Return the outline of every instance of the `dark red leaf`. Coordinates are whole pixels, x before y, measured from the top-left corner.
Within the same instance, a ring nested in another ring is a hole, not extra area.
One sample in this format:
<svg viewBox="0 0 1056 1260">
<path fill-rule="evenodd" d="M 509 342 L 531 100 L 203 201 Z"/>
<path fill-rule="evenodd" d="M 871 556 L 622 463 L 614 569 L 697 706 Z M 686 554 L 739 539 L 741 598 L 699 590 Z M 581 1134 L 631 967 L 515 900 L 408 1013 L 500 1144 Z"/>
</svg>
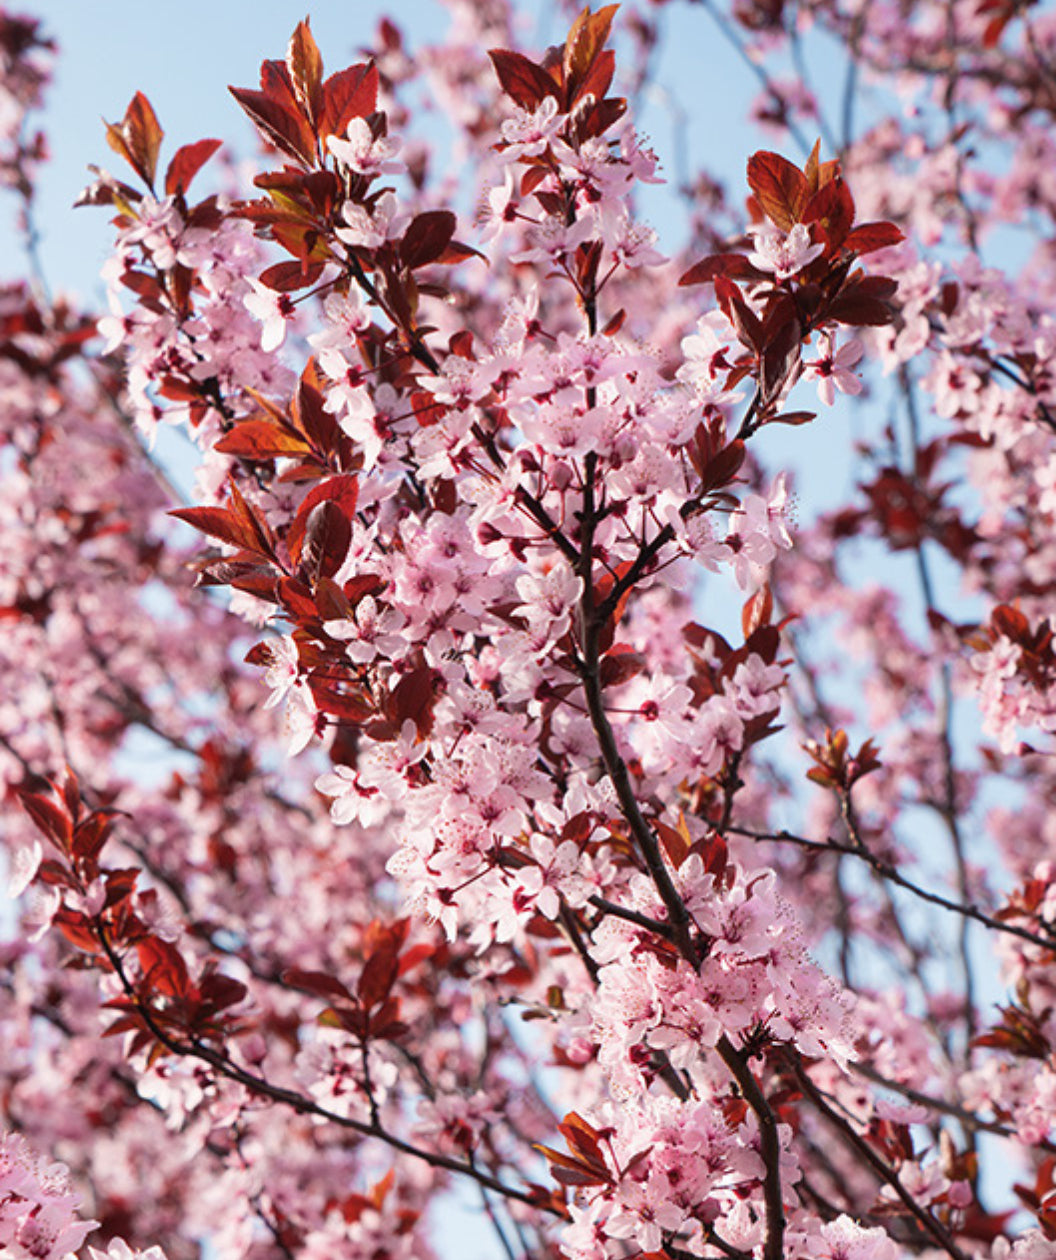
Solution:
<svg viewBox="0 0 1056 1260">
<path fill-rule="evenodd" d="M 895 315 L 895 308 L 890 300 L 897 290 L 897 282 L 886 277 L 876 276 L 863 276 L 859 274 L 848 282 L 826 309 L 827 318 L 852 326 L 866 325 L 877 326 L 890 323 Z"/>
<path fill-rule="evenodd" d="M 816 418 L 816 413 L 802 410 L 779 413 L 770 419 L 768 423 L 778 423 L 794 427 L 808 423 Z"/>
<path fill-rule="evenodd" d="M 357 983 L 357 994 L 363 1006 L 368 1010 L 381 1004 L 388 996 L 398 974 L 398 954 L 394 942 L 387 938 L 381 941 L 367 959 Z"/>
<path fill-rule="evenodd" d="M 312 130 L 299 112 L 284 107 L 263 92 L 232 87 L 228 87 L 231 93 L 249 116 L 265 139 L 300 164 L 307 167 L 312 164 L 315 144 Z"/>
<path fill-rule="evenodd" d="M 438 676 L 432 668 L 426 665 L 420 665 L 403 676 L 389 695 L 386 707 L 389 716 L 398 731 L 406 720 L 414 721 L 419 738 L 426 738 L 433 726 L 433 710 L 437 697 L 436 684 Z"/>
<path fill-rule="evenodd" d="M 65 853 L 69 853 L 73 834 L 73 825 L 69 814 L 53 801 L 50 797 L 15 788 L 20 803 L 33 820 L 36 826 Z"/>
<path fill-rule="evenodd" d="M 811 197 L 802 212 L 802 222 L 817 225 L 823 234 L 823 240 L 828 242 L 829 250 L 826 256 L 830 257 L 845 243 L 854 221 L 855 209 L 853 198 L 845 182 L 838 177 L 821 186 Z"/>
<path fill-rule="evenodd" d="M 323 61 L 307 18 L 298 23 L 288 45 L 286 57 L 286 67 L 297 98 L 309 119 L 313 121 L 318 118 L 321 109 Z"/>
<path fill-rule="evenodd" d="M 334 502 L 349 521 L 353 517 L 358 496 L 358 482 L 354 475 L 342 474 L 322 481 L 309 492 L 302 503 L 288 531 L 286 541 L 291 558 L 295 564 L 300 560 L 309 515 L 317 505 L 329 500 Z"/>
<path fill-rule="evenodd" d="M 143 180 L 153 189 L 157 160 L 163 133 L 149 100 L 142 92 L 137 92 L 130 103 L 120 124 L 106 124 L 107 141 L 115 151 L 126 158 Z"/>
<path fill-rule="evenodd" d="M 144 986 L 159 996 L 179 998 L 186 998 L 190 991 L 190 979 L 185 961 L 176 946 L 157 937 L 149 936 L 137 942 L 136 949 L 140 966 L 144 974 L 143 981 Z"/>
<path fill-rule="evenodd" d="M 1010 605 L 1004 604 L 996 607 L 991 614 L 991 628 L 996 634 L 1003 635 L 1016 642 L 1022 642 L 1029 637 L 1030 629 L 1028 620 L 1020 610 Z"/>
<path fill-rule="evenodd" d="M 289 968 L 282 972 L 282 982 L 292 987 L 330 1000 L 338 998 L 353 1002 L 353 995 L 339 979 L 323 972 L 298 968 Z"/>
<path fill-rule="evenodd" d="M 305 436 L 313 448 L 324 457 L 332 453 L 340 435 L 340 430 L 334 415 L 326 410 L 324 396 L 317 383 L 314 361 L 309 361 L 291 403 L 291 417 L 294 424 Z"/>
<path fill-rule="evenodd" d="M 679 279 L 679 286 L 689 286 L 713 281 L 717 275 L 724 275 L 733 278 L 757 278 L 760 274 L 744 254 L 730 252 L 710 255 L 693 265 Z"/>
<path fill-rule="evenodd" d="M 95 861 L 114 828 L 116 811 L 106 810 L 97 810 L 90 814 L 75 827 L 70 850 L 75 857 Z"/>
<path fill-rule="evenodd" d="M 213 1013 L 224 1010 L 243 1001 L 248 993 L 247 986 L 236 978 L 223 973 L 214 971 L 202 978 L 200 989 L 202 1006 Z"/>
<path fill-rule="evenodd" d="M 441 257 L 454 235 L 456 224 L 455 215 L 448 210 L 426 211 L 416 216 L 409 225 L 399 245 L 400 258 L 404 266 L 412 270 L 435 261 Z"/>
<path fill-rule="evenodd" d="M 281 428 L 268 419 L 256 418 L 240 422 L 215 444 L 215 449 L 220 452 L 254 460 L 263 460 L 284 456 L 306 455 L 311 449 L 303 438 L 288 428 Z"/>
<path fill-rule="evenodd" d="M 544 69 L 521 54 L 510 50 L 494 49 L 488 51 L 501 86 L 505 93 L 524 109 L 534 111 L 545 97 L 552 96 L 556 99 L 560 96 L 555 81 Z"/>
<path fill-rule="evenodd" d="M 861 255 L 880 249 L 897 245 L 905 239 L 904 233 L 892 223 L 886 221 L 864 223 L 854 228 L 843 242 L 844 248 Z"/>
<path fill-rule="evenodd" d="M 306 517 L 304 537 L 299 560 L 310 576 L 313 584 L 321 578 L 330 578 L 342 565 L 347 555 L 352 535 L 351 522 L 338 504 L 331 500 L 324 500 L 313 507 Z"/>
<path fill-rule="evenodd" d="M 742 344 L 757 353 L 761 350 L 764 340 L 761 322 L 745 301 L 738 286 L 722 274 L 714 278 L 715 292 L 724 312 L 730 320 Z"/>
<path fill-rule="evenodd" d="M 174 155 L 167 168 L 165 179 L 165 193 L 170 196 L 186 193 L 194 177 L 201 168 L 220 147 L 222 142 L 216 139 L 204 139 L 197 142 L 181 146 Z"/>
<path fill-rule="evenodd" d="M 281 262 L 264 269 L 259 278 L 261 283 L 278 292 L 293 292 L 310 286 L 318 280 L 324 269 L 325 263 L 303 259 L 298 261 Z"/>
<path fill-rule="evenodd" d="M 787 232 L 798 221 L 810 195 L 806 179 L 800 169 L 779 154 L 760 150 L 749 159 L 747 170 L 748 183 L 762 210 L 776 226 Z"/>
<path fill-rule="evenodd" d="M 322 85 L 323 102 L 319 127 L 321 136 L 331 135 L 345 136 L 350 120 L 359 117 L 366 117 L 376 111 L 379 80 L 377 70 L 373 63 L 356 65 L 337 72 L 328 77 Z"/>
</svg>

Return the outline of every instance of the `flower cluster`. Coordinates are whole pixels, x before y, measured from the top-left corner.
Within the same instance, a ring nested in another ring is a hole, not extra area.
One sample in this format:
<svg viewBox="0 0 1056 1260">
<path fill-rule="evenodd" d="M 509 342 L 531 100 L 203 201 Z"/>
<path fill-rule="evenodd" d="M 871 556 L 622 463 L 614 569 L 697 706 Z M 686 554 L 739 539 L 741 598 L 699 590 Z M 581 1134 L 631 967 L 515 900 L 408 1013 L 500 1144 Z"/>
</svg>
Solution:
<svg viewBox="0 0 1056 1260">
<path fill-rule="evenodd" d="M 1056 215 L 1049 81 L 1056 20 L 1006 3 L 814 3 L 809 19 L 855 57 L 837 127 L 820 96 L 769 76 L 770 56 L 812 33 L 763 0 L 710 13 L 738 26 L 766 90 L 761 112 L 803 164 L 764 149 L 748 159 L 746 207 L 726 205 L 714 178 L 690 176 L 689 244 L 670 260 L 637 209 L 660 164 L 630 114 L 656 63 L 657 15 L 584 9 L 554 49 L 523 52 L 505 0 L 453 1 L 447 43 L 420 51 L 387 19 L 358 63 L 328 73 L 307 20 L 252 87 L 231 90 L 266 142 L 250 195 L 229 166 L 198 201 L 219 142 L 186 143 L 162 164 L 162 126 L 142 93 L 105 134 L 135 184 L 101 172 L 84 197 L 114 214 L 109 314 L 97 322 L 20 284 L 0 290 L 0 679 L 0 776 L 11 799 L 6 873 L 23 906 L 17 934 L 0 945 L 0 1092 L 35 1149 L 62 1152 L 114 1260 L 173 1260 L 343 1256 L 432 1257 L 436 1205 L 457 1177 L 478 1186 L 505 1253 L 792 1260 L 895 1260 L 905 1254 L 1031 1260 L 1052 1252 L 1056 1026 L 1052 608 L 1056 578 L 1052 249 L 1045 239 L 1023 276 L 987 264 L 988 228 Z M 0 1141 L 0 1250 L 57 1260 L 86 1243 L 71 1184 L 11 1136 Z M 200 450 L 192 505 L 177 507 L 144 442 L 160 421 L 184 426 Z M 2 20 L 5 92 L 28 107 L 41 83 L 38 28 Z M 909 105 L 897 120 L 852 109 L 858 67 L 897 69 Z M 1018 1217 L 990 1186 L 991 1134 L 1016 1146 Z M 413 128 L 417 111 L 441 103 L 457 158 L 439 165 Z M 846 479 L 829 459 L 841 407 L 858 406 Z M 794 134 L 809 107 L 839 163 Z M 1003 145 L 1013 154 L 997 175 L 976 163 Z M 979 1004 L 994 982 L 1010 992 L 994 1015 Z M 812 519 L 812 477 L 833 507 Z"/>
</svg>

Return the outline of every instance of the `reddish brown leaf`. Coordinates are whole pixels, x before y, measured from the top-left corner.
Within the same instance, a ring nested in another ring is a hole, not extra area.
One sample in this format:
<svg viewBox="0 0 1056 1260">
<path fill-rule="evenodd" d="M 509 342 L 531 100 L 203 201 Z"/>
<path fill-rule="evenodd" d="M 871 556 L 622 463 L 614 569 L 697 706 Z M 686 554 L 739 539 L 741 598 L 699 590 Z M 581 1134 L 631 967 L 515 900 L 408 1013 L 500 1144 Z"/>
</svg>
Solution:
<svg viewBox="0 0 1056 1260">
<path fill-rule="evenodd" d="M 347 555 L 352 535 L 352 527 L 349 519 L 338 504 L 329 499 L 318 503 L 311 509 L 306 518 L 303 543 L 299 557 L 313 584 L 321 578 L 330 578 L 342 565 Z"/>
<path fill-rule="evenodd" d="M 503 91 L 525 110 L 534 111 L 545 97 L 552 96 L 557 99 L 559 95 L 557 85 L 545 70 L 521 54 L 510 50 L 492 49 L 489 54 Z"/>
<path fill-rule="evenodd" d="M 746 448 L 742 439 L 735 439 L 722 448 L 716 454 L 711 454 L 707 438 L 703 434 L 703 426 L 698 426 L 696 448 L 690 448 L 690 457 L 701 478 L 701 492 L 715 490 L 727 485 L 734 479 L 746 456 Z"/>
<path fill-rule="evenodd" d="M 583 82 L 603 48 L 609 34 L 614 17 L 619 7 L 616 3 L 599 9 L 596 13 L 591 13 L 589 7 L 582 10 L 575 20 L 566 39 L 563 57 L 564 81 L 574 89 Z"/>
<path fill-rule="evenodd" d="M 572 1186 L 581 1186 L 607 1184 L 613 1180 L 606 1166 L 594 1167 L 566 1154 L 541 1144 L 533 1144 L 535 1149 L 540 1151 L 546 1158 L 550 1166 L 551 1173 L 560 1184 Z"/>
<path fill-rule="evenodd" d="M 905 239 L 904 233 L 892 223 L 886 221 L 864 223 L 854 228 L 843 242 L 844 248 L 852 251 L 859 255 L 863 255 L 873 251 L 897 245 Z"/>
<path fill-rule="evenodd" d="M 769 624 L 771 620 L 773 611 L 773 596 L 768 584 L 764 583 L 762 587 L 751 596 L 745 603 L 742 609 L 742 630 L 746 639 L 761 626 Z"/>
<path fill-rule="evenodd" d="M 624 98 L 610 97 L 599 102 L 579 123 L 577 128 L 580 138 L 584 140 L 600 136 L 617 122 L 627 110 L 627 103 Z"/>
<path fill-rule="evenodd" d="M 315 40 L 311 32 L 309 18 L 298 23 L 289 42 L 286 57 L 286 67 L 298 100 L 310 120 L 316 120 L 320 112 L 322 100 L 322 83 L 323 61 Z"/>
<path fill-rule="evenodd" d="M 762 210 L 777 227 L 787 232 L 799 220 L 808 198 L 808 185 L 803 172 L 780 154 L 760 150 L 749 159 L 747 170 L 748 183 Z"/>
<path fill-rule="evenodd" d="M 820 138 L 815 141 L 803 170 L 806 187 L 808 195 L 812 196 L 818 189 L 820 181 Z"/>
<path fill-rule="evenodd" d="M 858 276 L 846 284 L 827 309 L 828 318 L 852 326 L 880 326 L 891 322 L 895 315 L 895 308 L 891 300 L 898 287 L 896 281 L 880 276 Z"/>
<path fill-rule="evenodd" d="M 602 335 L 611 337 L 616 335 L 624 325 L 627 313 L 624 308 L 620 308 L 606 323 L 601 330 Z"/>
<path fill-rule="evenodd" d="M 645 658 L 626 644 L 616 644 L 602 657 L 599 676 L 600 685 L 604 688 L 621 685 L 645 669 Z"/>
<path fill-rule="evenodd" d="M 724 312 L 730 320 L 742 344 L 757 354 L 763 346 L 764 338 L 761 322 L 745 301 L 738 286 L 722 274 L 714 277 L 715 293 Z"/>
<path fill-rule="evenodd" d="M 71 852 L 75 857 L 95 861 L 114 828 L 117 811 L 107 810 L 97 810 L 90 814 L 76 826 L 72 837 Z"/>
<path fill-rule="evenodd" d="M 480 251 L 461 242 L 452 240 L 435 261 L 437 265 L 451 266 L 475 257 L 486 261 L 486 255 Z M 441 295 L 447 297 L 446 292 Z"/>
<path fill-rule="evenodd" d="M 816 413 L 802 410 L 779 413 L 770 419 L 768 423 L 777 423 L 795 427 L 808 423 L 816 418 Z"/>
<path fill-rule="evenodd" d="M 305 259 L 294 262 L 281 262 L 266 268 L 259 277 L 261 283 L 278 292 L 291 292 L 311 286 L 318 280 L 324 269 L 326 263 L 319 261 L 314 262 Z"/>
<path fill-rule="evenodd" d="M 789 300 L 789 309 L 781 315 L 777 313 L 781 302 L 770 308 L 763 328 L 765 341 L 762 352 L 759 377 L 760 407 L 765 410 L 777 401 L 788 382 L 796 376 L 801 355 L 801 327 Z"/>
<path fill-rule="evenodd" d="M 318 709 L 354 726 L 361 726 L 377 716 L 377 711 L 371 699 L 365 693 L 346 691 L 339 691 L 321 679 L 311 676 L 309 683 L 313 698 Z"/>
<path fill-rule="evenodd" d="M 822 241 L 828 241 L 828 258 L 844 244 L 853 224 L 855 212 L 854 200 L 843 178 L 836 178 L 823 185 L 810 198 L 802 212 L 802 222 L 816 224 L 823 234 Z"/>
<path fill-rule="evenodd" d="M 681 832 L 667 824 L 655 820 L 652 825 L 671 864 L 676 869 L 680 868 L 690 850 L 690 845 Z"/>
<path fill-rule="evenodd" d="M 589 96 L 600 102 L 605 96 L 611 85 L 614 76 L 616 63 L 614 50 L 604 48 L 595 58 L 589 71 L 576 88 L 570 106 Z"/>
<path fill-rule="evenodd" d="M 426 665 L 421 665 L 403 676 L 389 695 L 386 708 L 389 716 L 398 731 L 406 720 L 414 721 L 420 739 L 427 737 L 433 725 L 433 710 L 437 698 L 436 685 L 438 676 L 432 668 Z"/>
<path fill-rule="evenodd" d="M 159 996 L 174 998 L 184 998 L 188 996 L 191 986 L 186 963 L 176 946 L 157 937 L 149 936 L 137 942 L 136 950 L 140 966 L 144 974 L 142 983 L 146 988 Z"/>
<path fill-rule="evenodd" d="M 354 1000 L 352 994 L 340 980 L 324 972 L 298 968 L 288 968 L 282 972 L 282 982 L 289 986 L 330 1000 L 335 999 Z"/>
<path fill-rule="evenodd" d="M 141 92 L 137 92 L 130 103 L 120 124 L 106 124 L 107 143 L 120 155 L 126 158 L 143 180 L 153 189 L 158 155 L 164 134 L 147 97 Z"/>
<path fill-rule="evenodd" d="M 999 635 L 1003 635 L 1016 642 L 1022 642 L 1029 637 L 1030 629 L 1028 620 L 1019 609 L 1007 604 L 1003 604 L 996 607 L 991 614 L 991 624 L 992 632 Z"/>
<path fill-rule="evenodd" d="M 744 254 L 728 252 L 710 255 L 693 265 L 679 279 L 679 286 L 689 286 L 713 281 L 718 274 L 734 278 L 757 278 L 760 274 Z"/>
<path fill-rule="evenodd" d="M 294 424 L 305 436 L 313 448 L 325 458 L 334 450 L 340 431 L 334 415 L 326 410 L 324 396 L 317 383 L 318 379 L 315 367 L 314 360 L 310 360 L 305 369 L 291 403 L 291 418 Z"/>
<path fill-rule="evenodd" d="M 216 443 L 214 449 L 220 452 L 254 460 L 265 460 L 277 457 L 309 454 L 310 448 L 304 439 L 289 429 L 280 428 L 266 418 L 244 420 Z"/>
<path fill-rule="evenodd" d="M 211 1016 L 243 1001 L 248 993 L 247 985 L 235 978 L 218 971 L 210 971 L 200 981 L 200 998 L 201 1002 L 200 1015 Z"/>
<path fill-rule="evenodd" d="M 48 796 L 30 792 L 20 788 L 15 788 L 19 802 L 33 820 L 38 829 L 51 839 L 62 852 L 68 853 L 72 842 L 73 830 L 72 820 L 67 812 Z"/>
<path fill-rule="evenodd" d="M 274 544 L 270 528 L 263 516 L 245 500 L 236 482 L 232 477 L 228 484 L 230 509 L 238 523 L 239 528 L 255 541 L 248 548 L 267 557 L 274 558 Z"/>
<path fill-rule="evenodd" d="M 567 1165 L 559 1164 L 548 1154 L 551 1164 L 551 1172 L 555 1180 L 561 1185 L 573 1187 L 606 1184 L 611 1181 L 611 1175 L 594 1170 L 570 1160 Z"/>
<path fill-rule="evenodd" d="M 576 1112 L 569 1112 L 564 1117 L 558 1128 L 570 1146 L 580 1157 L 604 1165 L 598 1143 L 599 1133 L 592 1125 Z"/>
<path fill-rule="evenodd" d="M 229 87 L 231 93 L 249 116 L 265 140 L 303 166 L 311 166 L 314 155 L 315 142 L 313 132 L 299 112 L 286 108 L 261 91 Z"/>
<path fill-rule="evenodd" d="M 220 585 L 228 585 L 270 602 L 277 602 L 276 583 L 280 575 L 277 569 L 271 565 L 243 561 L 231 560 L 210 563 L 199 575 L 198 585 L 205 587 Z"/>
<path fill-rule="evenodd" d="M 167 168 L 165 178 L 165 193 L 170 196 L 185 194 L 198 171 L 221 146 L 222 141 L 215 139 L 205 139 L 182 146 L 176 151 Z"/>
<path fill-rule="evenodd" d="M 278 580 L 276 591 L 277 598 L 294 620 L 304 620 L 312 618 L 315 614 L 315 604 L 310 589 L 302 582 L 294 578 L 284 577 Z"/>
<path fill-rule="evenodd" d="M 346 68 L 329 76 L 322 85 L 323 102 L 319 124 L 320 134 L 324 136 L 332 134 L 344 137 L 350 120 L 359 117 L 366 117 L 376 111 L 379 81 L 377 69 L 372 62 Z"/>
<path fill-rule="evenodd" d="M 227 544 L 243 550 L 256 550 L 257 540 L 255 532 L 244 528 L 233 513 L 227 509 L 215 507 L 196 507 L 169 511 L 169 515 L 181 520 L 202 532 Z"/>
<path fill-rule="evenodd" d="M 411 270 L 424 266 L 439 259 L 453 238 L 456 222 L 454 214 L 446 209 L 420 213 L 410 223 L 399 245 L 400 258 L 404 266 Z"/>
<path fill-rule="evenodd" d="M 83 912 L 74 910 L 65 905 L 61 905 L 52 916 L 52 926 L 57 927 L 65 938 L 78 949 L 90 954 L 98 953 L 99 944 L 91 921 Z"/>
<path fill-rule="evenodd" d="M 363 1006 L 368 1010 L 379 1005 L 387 998 L 398 975 L 398 952 L 392 939 L 384 939 L 367 958 L 357 984 L 357 994 Z"/>
<path fill-rule="evenodd" d="M 295 564 L 300 560 L 309 515 L 317 505 L 329 500 L 334 502 L 349 521 L 353 517 L 358 496 L 358 483 L 356 478 L 348 473 L 325 479 L 309 491 L 290 526 L 286 539 L 287 545 L 291 558 Z"/>
</svg>

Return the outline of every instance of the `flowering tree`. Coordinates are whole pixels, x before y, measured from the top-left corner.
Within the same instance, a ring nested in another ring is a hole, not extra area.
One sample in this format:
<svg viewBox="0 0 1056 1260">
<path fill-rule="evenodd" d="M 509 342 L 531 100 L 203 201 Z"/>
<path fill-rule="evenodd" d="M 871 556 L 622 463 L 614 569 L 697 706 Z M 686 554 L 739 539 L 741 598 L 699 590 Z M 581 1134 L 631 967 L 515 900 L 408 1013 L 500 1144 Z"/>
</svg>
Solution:
<svg viewBox="0 0 1056 1260">
<path fill-rule="evenodd" d="M 254 87 L 231 89 L 265 144 L 255 184 L 197 197 L 220 142 L 191 141 L 161 160 L 162 128 L 144 94 L 106 131 L 120 174 L 99 171 L 82 199 L 112 213 L 111 313 L 96 320 L 22 282 L 0 293 L 2 523 L 0 756 L 12 892 L 26 895 L 3 948 L 0 1082 L 7 1136 L 0 1138 L 0 1251 L 52 1260 L 83 1247 L 89 1257 L 431 1257 L 437 1209 L 456 1182 L 473 1187 L 505 1256 L 1039 1260 L 1056 1255 L 1056 778 L 1056 651 L 1048 618 L 1056 564 L 1056 258 L 1052 251 L 1056 19 L 1015 0 L 739 2 L 704 7 L 760 74 L 759 112 L 798 158 L 756 151 L 729 206 L 704 172 L 685 188 L 689 241 L 671 260 L 636 214 L 636 189 L 659 178 L 618 85 L 642 83 L 657 30 L 649 13 L 582 10 L 558 48 L 519 51 L 506 5 L 455 6 L 449 43 L 412 58 L 388 21 L 367 60 L 327 75 L 307 21 Z M 855 409 L 858 478 L 847 504 L 796 528 L 790 509 L 792 469 L 773 466 L 771 437 L 867 384 L 874 400 Z M 32 171 L 46 148 L 29 130 L 53 50 L 34 21 L 4 13 L 1 168 L 32 235 Z M 411 129 L 411 95 L 421 79 L 444 106 L 482 209 L 464 214 Z M 784 79 L 808 29 L 838 38 L 849 70 L 836 128 L 807 82 Z M 183 426 L 198 451 L 194 504 L 178 496 L 150 451 L 159 424 Z M 854 127 L 858 81 L 875 84 L 868 129 Z M 1030 237 L 1016 268 L 1002 226 Z M 629 45 L 622 79 L 611 42 L 622 29 Z"/>
</svg>

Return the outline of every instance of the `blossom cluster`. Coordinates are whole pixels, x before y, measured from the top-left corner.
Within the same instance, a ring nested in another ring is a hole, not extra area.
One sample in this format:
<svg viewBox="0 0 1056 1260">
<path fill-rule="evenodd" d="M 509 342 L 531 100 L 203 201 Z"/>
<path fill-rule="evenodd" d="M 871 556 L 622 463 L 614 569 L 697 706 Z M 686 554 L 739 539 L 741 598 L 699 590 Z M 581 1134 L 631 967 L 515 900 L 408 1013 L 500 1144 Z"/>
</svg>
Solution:
<svg viewBox="0 0 1056 1260">
<path fill-rule="evenodd" d="M 703 175 L 689 183 L 691 242 L 669 259 L 637 205 L 661 170 L 617 78 L 617 47 L 647 86 L 660 12 L 581 11 L 555 49 L 522 52 L 508 5 L 455 3 L 446 44 L 420 52 L 387 20 L 362 61 L 328 75 L 307 20 L 253 88 L 231 89 L 267 145 L 250 194 L 211 140 L 182 145 L 162 167 L 162 126 L 142 93 L 106 134 L 136 184 L 101 171 L 82 199 L 113 212 L 108 314 L 98 321 L 17 284 L 0 293 L 0 619 L 0 775 L 11 801 L 8 877 L 24 904 L 17 937 L 0 945 L 0 1094 L 34 1147 L 63 1153 L 115 1260 L 235 1257 L 433 1256 L 433 1215 L 455 1178 L 477 1184 L 505 1253 L 794 1260 L 1036 1260 L 1053 1252 L 1056 973 L 1051 589 L 1055 579 L 1051 248 L 1022 276 L 984 264 L 985 226 L 1049 212 L 1046 53 L 1056 47 L 1056 21 L 1011 4 L 843 4 L 718 6 L 768 87 L 762 112 L 794 149 L 804 109 L 843 156 L 752 154 L 745 213 Z M 814 23 L 872 72 L 896 68 L 912 106 L 858 136 L 848 95 L 842 145 L 819 100 L 767 71 Z M 89 1237 L 70 1183 L 11 1135 L 0 1144 L 0 1250 L 58 1260 Z M 797 524 L 795 472 L 769 454 L 810 443 L 814 394 L 829 413 L 892 388 L 877 425 L 862 407 L 849 502 Z M 412 127 L 419 106 L 442 103 L 480 207 L 475 221 Z M 179 506 L 149 447 L 159 421 L 184 427 L 199 447 L 193 505 Z M 1017 1217 L 997 1202 L 984 1133 L 1013 1144 Z M 994 145 L 1025 141 L 1001 176 L 980 172 L 964 140 L 974 126 Z M 3 71 L 14 95 L 43 47 L 34 37 Z M 986 932 L 1003 973 L 984 977 L 976 935 Z M 983 1005 L 990 979 L 1010 993 L 995 1013 Z"/>
</svg>

